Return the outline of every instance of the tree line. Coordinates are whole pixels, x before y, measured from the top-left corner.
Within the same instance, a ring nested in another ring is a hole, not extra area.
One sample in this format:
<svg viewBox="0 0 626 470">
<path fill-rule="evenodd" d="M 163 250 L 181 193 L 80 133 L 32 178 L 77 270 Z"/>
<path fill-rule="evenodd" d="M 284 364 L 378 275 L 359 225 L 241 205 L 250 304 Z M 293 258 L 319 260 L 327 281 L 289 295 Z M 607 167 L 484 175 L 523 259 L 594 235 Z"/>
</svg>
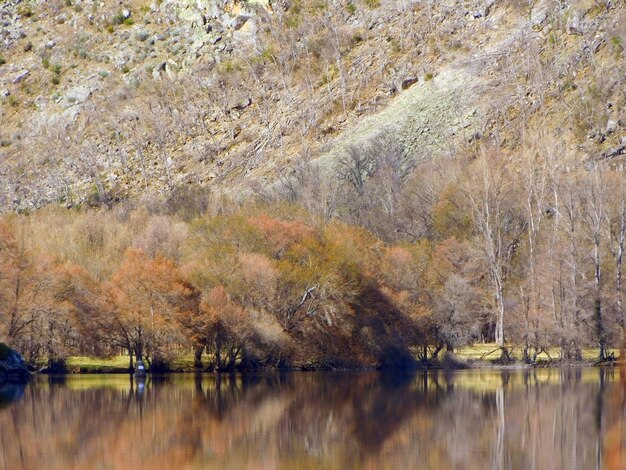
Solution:
<svg viewBox="0 0 626 470">
<path fill-rule="evenodd" d="M 626 233 L 626 202 L 623 173 L 600 162 L 587 165 L 567 164 L 553 148 L 506 157 L 494 149 L 484 149 L 471 158 L 453 157 L 410 164 L 388 139 L 365 149 L 352 149 L 330 169 L 314 163 L 297 167 L 271 190 L 260 190 L 247 203 L 193 189 L 176 191 L 166 202 L 146 200 L 90 209 L 45 208 L 30 214 L 7 214 L 0 220 L 0 340 L 18 348 L 30 362 L 46 360 L 51 367 L 60 367 L 69 355 L 108 356 L 125 350 L 131 363 L 142 358 L 155 370 L 166 370 L 177 355 L 193 352 L 196 367 L 229 370 L 236 368 L 287 367 L 315 368 L 408 366 L 441 359 L 445 351 L 482 341 L 495 341 L 504 361 L 511 359 L 511 349 L 520 349 L 524 362 L 533 363 L 542 351 L 566 361 L 581 361 L 583 348 L 597 348 L 599 360 L 606 359 L 610 348 L 624 349 L 623 256 Z"/>
</svg>

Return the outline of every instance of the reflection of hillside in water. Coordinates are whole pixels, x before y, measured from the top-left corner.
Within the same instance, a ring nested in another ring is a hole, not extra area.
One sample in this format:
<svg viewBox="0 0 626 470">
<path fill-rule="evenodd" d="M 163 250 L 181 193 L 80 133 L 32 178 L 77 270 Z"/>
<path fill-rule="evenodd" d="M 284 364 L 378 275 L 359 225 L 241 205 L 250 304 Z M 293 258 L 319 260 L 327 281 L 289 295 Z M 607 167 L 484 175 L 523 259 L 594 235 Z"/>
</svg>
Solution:
<svg viewBox="0 0 626 470">
<path fill-rule="evenodd" d="M 26 388 L 22 398 L 0 411 L 0 467 L 15 468 L 385 468 L 591 468 L 626 468 L 624 433 L 624 372 L 593 369 L 510 371 L 464 371 L 452 374 L 438 373 L 398 374 L 361 373 L 330 374 L 306 373 L 227 377 L 203 376 L 150 377 L 140 384 L 126 376 L 106 377 L 68 377 L 64 379 L 42 378 Z"/>
</svg>

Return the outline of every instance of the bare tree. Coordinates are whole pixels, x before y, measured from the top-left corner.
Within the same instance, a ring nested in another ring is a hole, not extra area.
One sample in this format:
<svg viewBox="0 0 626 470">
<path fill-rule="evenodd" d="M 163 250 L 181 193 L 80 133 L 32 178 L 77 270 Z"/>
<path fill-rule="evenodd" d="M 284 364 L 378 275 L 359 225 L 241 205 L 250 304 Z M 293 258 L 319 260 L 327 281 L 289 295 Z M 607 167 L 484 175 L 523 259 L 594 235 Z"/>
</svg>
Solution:
<svg viewBox="0 0 626 470">
<path fill-rule="evenodd" d="M 505 345 L 505 299 L 506 287 L 514 257 L 527 223 L 514 195 L 516 191 L 512 177 L 502 156 L 495 153 L 487 154 L 483 153 L 475 163 L 469 178 L 464 187 L 465 193 L 469 203 L 479 247 L 486 264 L 495 308 L 495 340 L 502 353 L 503 359 L 510 359 L 508 350 Z"/>
</svg>

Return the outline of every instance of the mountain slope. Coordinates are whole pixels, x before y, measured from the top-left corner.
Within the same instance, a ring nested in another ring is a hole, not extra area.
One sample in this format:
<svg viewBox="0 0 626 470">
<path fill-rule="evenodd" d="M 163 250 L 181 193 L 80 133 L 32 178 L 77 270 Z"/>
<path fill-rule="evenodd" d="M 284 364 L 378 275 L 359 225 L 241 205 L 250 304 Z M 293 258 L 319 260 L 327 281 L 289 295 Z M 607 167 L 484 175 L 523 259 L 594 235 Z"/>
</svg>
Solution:
<svg viewBox="0 0 626 470">
<path fill-rule="evenodd" d="M 460 6 L 455 1 L 299 1 L 171 0 L 160 2 L 59 1 L 7 1 L 0 7 L 2 44 L 0 54 L 0 206 L 5 210 L 25 210 L 51 203 L 67 205 L 97 204 L 149 194 L 165 197 L 181 188 L 200 187 L 241 196 L 273 185 L 301 163 L 316 159 L 332 172 L 350 146 L 360 148 L 384 135 L 402 144 L 403 158 L 409 163 L 442 155 L 475 152 L 479 146 L 493 146 L 512 154 L 547 135 L 561 143 L 564 162 L 580 162 L 605 156 L 618 163 L 623 153 L 625 95 L 624 76 L 625 7 L 623 2 L 498 1 L 472 0 Z"/>
</svg>

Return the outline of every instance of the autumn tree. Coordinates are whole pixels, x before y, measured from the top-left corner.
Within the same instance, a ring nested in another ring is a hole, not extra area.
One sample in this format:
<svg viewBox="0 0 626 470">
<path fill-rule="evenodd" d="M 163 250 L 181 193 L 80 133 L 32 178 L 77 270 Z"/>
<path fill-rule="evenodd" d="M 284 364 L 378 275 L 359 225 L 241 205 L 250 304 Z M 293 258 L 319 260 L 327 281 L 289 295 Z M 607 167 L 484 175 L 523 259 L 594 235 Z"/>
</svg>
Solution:
<svg viewBox="0 0 626 470">
<path fill-rule="evenodd" d="M 125 337 L 138 361 L 146 358 L 153 370 L 167 367 L 168 360 L 172 355 L 174 346 L 186 343 L 176 326 L 173 320 L 178 309 L 196 308 L 197 294 L 191 285 L 180 276 L 174 263 L 160 256 L 154 259 L 150 258 L 140 250 L 128 249 L 121 264 L 105 287 L 109 299 L 113 307 L 113 313 L 118 332 Z"/>
</svg>

